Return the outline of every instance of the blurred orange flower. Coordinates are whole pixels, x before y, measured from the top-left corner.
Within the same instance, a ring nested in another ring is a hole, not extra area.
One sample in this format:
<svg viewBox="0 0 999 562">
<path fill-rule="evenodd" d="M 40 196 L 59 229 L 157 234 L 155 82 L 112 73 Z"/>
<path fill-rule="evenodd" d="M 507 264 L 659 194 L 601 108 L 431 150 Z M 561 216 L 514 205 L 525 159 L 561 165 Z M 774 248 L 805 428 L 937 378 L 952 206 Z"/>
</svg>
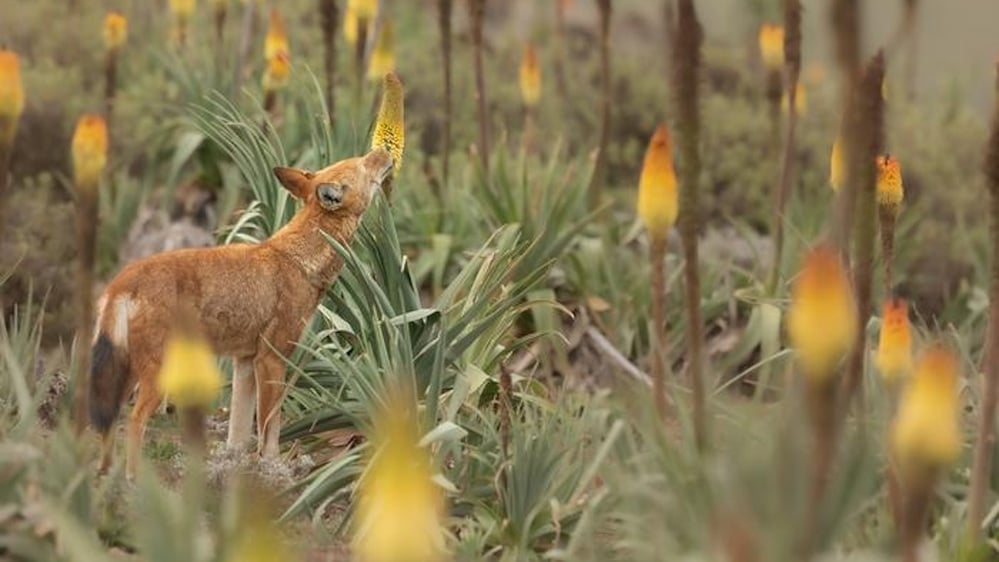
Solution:
<svg viewBox="0 0 999 562">
<path fill-rule="evenodd" d="M 805 258 L 803 267 L 793 285 L 792 300 L 788 314 L 787 327 L 791 343 L 803 372 L 812 382 L 823 383 L 832 376 L 839 361 L 852 347 L 858 330 L 857 310 L 850 282 L 835 249 L 830 245 L 823 243 L 810 250 Z"/>
<path fill-rule="evenodd" d="M 898 160 L 886 154 L 877 158 L 878 177 L 877 182 L 877 200 L 879 205 L 895 209 L 899 208 L 904 198 L 904 192 L 901 168 Z"/>
<path fill-rule="evenodd" d="M 842 152 L 842 139 L 838 136 L 835 140 L 831 150 L 829 174 L 829 182 L 834 192 L 838 192 L 842 185 L 845 173 L 844 168 L 844 164 Z"/>
<path fill-rule="evenodd" d="M 21 79 L 19 59 L 15 52 L 0 48 L 0 143 L 9 144 L 13 142 L 18 120 L 23 111 L 25 102 L 24 93 Z"/>
<path fill-rule="evenodd" d="M 760 28 L 758 35 L 760 54 L 764 64 L 770 71 L 779 71 L 782 67 L 784 63 L 784 28 L 780 25 L 768 23 L 763 23 Z"/>
<path fill-rule="evenodd" d="M 284 23 L 279 11 L 275 8 L 271 8 L 269 16 L 269 24 L 267 33 L 265 39 L 265 48 L 264 56 L 266 61 L 270 61 L 276 57 L 279 53 L 290 54 L 286 31 Z"/>
<path fill-rule="evenodd" d="M 106 14 L 103 29 L 103 37 L 106 49 L 111 50 L 119 49 L 126 42 L 127 32 L 127 20 L 125 16 L 119 12 L 115 11 L 111 11 Z"/>
<path fill-rule="evenodd" d="M 395 68 L 394 31 L 391 21 L 385 20 L 379 30 L 375 43 L 374 49 L 371 55 L 368 68 L 368 79 L 372 81 L 379 81 L 383 79 L 385 75 L 394 72 Z"/>
<path fill-rule="evenodd" d="M 672 159 L 670 134 L 665 125 L 659 124 L 651 139 L 646 152 L 640 178 L 637 206 L 637 212 L 650 236 L 657 240 L 665 240 L 678 215 L 677 181 Z"/>
<path fill-rule="evenodd" d="M 196 4 L 195 0 L 170 0 L 169 5 L 171 11 L 176 18 L 181 19 L 189 19 L 193 14 Z"/>
<path fill-rule="evenodd" d="M 912 350 L 912 342 L 907 301 L 899 299 L 891 299 L 884 302 L 883 307 L 882 321 L 877 352 L 875 358 L 875 364 L 882 376 L 889 384 L 893 384 L 910 374 L 913 367 Z"/>
<path fill-rule="evenodd" d="M 97 114 L 85 114 L 78 120 L 72 140 L 72 158 L 75 184 L 77 189 L 88 192 L 95 192 L 106 164 L 108 144 L 107 126 L 103 118 Z"/>
<path fill-rule="evenodd" d="M 519 71 L 520 88 L 523 102 L 526 107 L 532 107 L 536 106 L 540 98 L 541 90 L 541 71 L 536 50 L 532 43 L 527 43 L 522 59 Z"/>
<path fill-rule="evenodd" d="M 924 353 L 917 364 L 915 373 L 903 395 L 892 428 L 891 440 L 894 453 L 903 473 L 909 470 L 917 471 L 944 467 L 956 460 L 963 445 L 959 422 L 960 403 L 957 385 L 958 381 L 959 363 L 952 351 L 940 345 L 935 345 Z"/>
<path fill-rule="evenodd" d="M 278 52 L 274 57 L 269 59 L 263 77 L 262 84 L 265 91 L 275 91 L 285 87 L 289 81 L 291 69 L 290 56 L 285 52 Z"/>
<path fill-rule="evenodd" d="M 800 81 L 796 84 L 795 91 L 795 112 L 799 117 L 804 115 L 807 110 L 807 93 L 803 85 Z M 781 111 L 788 112 L 788 98 L 786 90 L 781 99 Z"/>
</svg>

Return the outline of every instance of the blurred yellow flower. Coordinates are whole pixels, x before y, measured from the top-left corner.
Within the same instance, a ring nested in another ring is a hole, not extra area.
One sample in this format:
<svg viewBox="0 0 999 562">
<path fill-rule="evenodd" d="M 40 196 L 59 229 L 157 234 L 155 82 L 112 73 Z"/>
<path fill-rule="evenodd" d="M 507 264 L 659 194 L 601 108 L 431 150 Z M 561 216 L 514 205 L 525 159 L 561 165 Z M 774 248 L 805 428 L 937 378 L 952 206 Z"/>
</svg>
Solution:
<svg viewBox="0 0 999 562">
<path fill-rule="evenodd" d="M 21 79 L 19 59 L 15 52 L 0 48 L 0 143 L 8 145 L 13 142 L 18 120 L 23 111 L 25 102 Z"/>
<path fill-rule="evenodd" d="M 106 14 L 103 29 L 103 39 L 107 50 L 113 50 L 121 48 L 126 41 L 127 33 L 127 20 L 125 16 L 119 12 L 115 11 L 111 11 Z"/>
<path fill-rule="evenodd" d="M 289 80 L 291 68 L 289 55 L 284 52 L 280 52 L 268 61 L 263 78 L 262 83 L 264 91 L 274 91 L 279 90 L 285 87 Z"/>
<path fill-rule="evenodd" d="M 904 392 L 892 427 L 891 440 L 893 451 L 903 471 L 910 470 L 941 468 L 955 461 L 960 453 L 962 445 L 962 438 L 959 425 L 958 360 L 951 351 L 940 345 L 935 345 L 925 352 L 918 362 L 914 376 Z"/>
<path fill-rule="evenodd" d="M 902 175 L 900 165 L 898 160 L 886 154 L 877 158 L 878 177 L 877 180 L 877 200 L 879 205 L 897 210 L 904 198 L 904 193 Z"/>
<path fill-rule="evenodd" d="M 249 492 L 242 502 L 243 508 L 237 528 L 237 535 L 225 558 L 226 562 L 291 562 L 299 559 L 292 550 L 287 539 L 282 533 L 273 516 L 272 502 L 253 487 L 247 486 Z"/>
<path fill-rule="evenodd" d="M 832 376 L 839 361 L 852 347 L 858 330 L 857 310 L 850 282 L 835 249 L 830 245 L 824 243 L 815 247 L 806 255 L 803 266 L 792 287 L 792 301 L 788 312 L 787 325 L 789 338 L 803 372 L 812 382 L 823 383 Z"/>
<path fill-rule="evenodd" d="M 831 150 L 829 176 L 829 182 L 834 192 L 838 192 L 842 185 L 845 173 L 842 151 L 842 139 L 838 136 L 835 140 Z"/>
<path fill-rule="evenodd" d="M 677 182 L 672 157 L 670 134 L 665 125 L 660 124 L 655 131 L 647 148 L 640 177 L 637 212 L 651 238 L 658 240 L 665 240 L 677 217 L 678 208 Z"/>
<path fill-rule="evenodd" d="M 358 23 L 356 14 L 349 2 L 344 14 L 343 31 L 344 37 L 348 44 L 352 46 L 356 46 L 358 31 Z"/>
<path fill-rule="evenodd" d="M 885 300 L 883 306 L 882 321 L 877 352 L 875 358 L 875 364 L 885 381 L 890 384 L 894 384 L 911 373 L 913 367 L 912 352 L 912 342 L 907 301 L 899 299 Z"/>
<path fill-rule="evenodd" d="M 218 368 L 211 348 L 205 340 L 182 332 L 173 335 L 165 344 L 163 364 L 157 381 L 160 392 L 171 402 L 182 408 L 205 408 L 211 405 L 218 395 L 222 382 L 222 376 Z"/>
<path fill-rule="evenodd" d="M 290 54 L 286 31 L 284 23 L 279 11 L 275 8 L 271 8 L 269 16 L 269 24 L 265 40 L 265 49 L 264 58 L 268 62 L 277 57 L 279 53 Z"/>
<path fill-rule="evenodd" d="M 803 116 L 807 110 L 807 94 L 804 86 L 800 81 L 796 84 L 795 91 L 795 113 L 799 116 Z M 788 110 L 788 98 L 786 90 L 782 97 L 781 104 L 782 111 L 786 113 Z"/>
<path fill-rule="evenodd" d="M 404 101 L 404 91 L 402 83 L 395 73 L 388 73 L 383 76 L 382 91 L 382 96 L 372 138 L 372 148 L 383 147 L 389 152 L 393 160 L 393 174 L 397 174 L 402 164 L 405 142 Z"/>
<path fill-rule="evenodd" d="M 108 144 L 107 128 L 103 117 L 97 114 L 86 114 L 79 118 L 73 137 L 71 149 L 75 184 L 78 189 L 88 192 L 92 192 L 96 190 L 106 164 Z"/>
<path fill-rule="evenodd" d="M 348 11 L 352 11 L 358 20 L 368 20 L 369 22 L 375 18 L 377 14 L 378 4 L 378 0 L 349 0 L 347 8 Z"/>
<path fill-rule="evenodd" d="M 760 54 L 764 64 L 770 71 L 779 71 L 782 67 L 784 63 L 784 28 L 780 25 L 768 23 L 763 23 L 760 28 L 758 35 Z"/>
<path fill-rule="evenodd" d="M 541 92 L 541 71 L 536 50 L 532 43 L 528 43 L 524 52 L 519 71 L 520 88 L 523 102 L 526 107 L 532 107 L 536 106 L 540 98 Z"/>
<path fill-rule="evenodd" d="M 196 4 L 195 0 L 170 0 L 169 5 L 171 11 L 176 18 L 181 19 L 189 19 L 193 14 Z"/>
<path fill-rule="evenodd" d="M 385 75 L 395 71 L 394 32 L 393 27 L 390 21 L 385 21 L 382 25 L 377 36 L 374 49 L 370 57 L 368 69 L 368 79 L 374 81 L 382 80 Z"/>
<path fill-rule="evenodd" d="M 415 419 L 415 405 L 407 405 L 398 400 L 390 400 L 391 404 L 376 422 L 376 429 L 372 441 L 373 456 L 359 482 L 354 549 L 357 562 L 441 562 L 447 559 L 442 522 L 444 513 L 444 505 L 441 490 L 433 481 L 433 470 L 429 451 L 419 445 L 418 424 Z"/>
</svg>

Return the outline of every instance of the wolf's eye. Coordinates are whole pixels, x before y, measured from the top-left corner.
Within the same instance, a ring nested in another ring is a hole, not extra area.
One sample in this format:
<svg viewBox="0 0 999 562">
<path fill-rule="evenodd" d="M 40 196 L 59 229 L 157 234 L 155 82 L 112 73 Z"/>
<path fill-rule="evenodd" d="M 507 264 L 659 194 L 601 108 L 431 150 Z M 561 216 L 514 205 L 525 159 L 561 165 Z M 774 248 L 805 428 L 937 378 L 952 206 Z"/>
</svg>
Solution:
<svg viewBox="0 0 999 562">
<path fill-rule="evenodd" d="M 336 184 L 325 183 L 327 184 L 320 184 L 317 188 L 317 196 L 321 205 L 327 208 L 333 208 L 337 206 L 342 202 L 343 196 L 344 186 Z"/>
</svg>

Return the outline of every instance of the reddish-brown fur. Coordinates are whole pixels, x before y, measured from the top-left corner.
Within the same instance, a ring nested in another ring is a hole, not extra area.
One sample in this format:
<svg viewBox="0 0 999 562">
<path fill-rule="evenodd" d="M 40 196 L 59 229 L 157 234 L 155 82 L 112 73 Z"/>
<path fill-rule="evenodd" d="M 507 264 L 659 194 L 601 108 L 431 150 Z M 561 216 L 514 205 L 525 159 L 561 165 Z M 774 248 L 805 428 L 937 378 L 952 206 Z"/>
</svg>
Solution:
<svg viewBox="0 0 999 562">
<path fill-rule="evenodd" d="M 134 477 L 146 423 L 162 400 L 155 383 L 161 365 L 164 344 L 171 331 L 178 310 L 192 311 L 217 354 L 234 357 L 233 385 L 228 445 L 244 446 L 252 434 L 253 397 L 256 393 L 258 453 L 269 457 L 277 454 L 285 370 L 282 357 L 288 357 L 326 290 L 342 266 L 342 260 L 323 236 L 324 232 L 344 245 L 350 242 L 376 189 L 388 178 L 392 167 L 391 156 L 380 148 L 365 156 L 344 160 L 313 174 L 287 168 L 274 169 L 279 181 L 304 204 L 290 222 L 269 239 L 259 244 L 236 244 L 214 248 L 181 250 L 159 254 L 130 264 L 110 282 L 99 301 L 91 385 L 91 417 L 96 428 L 104 435 L 104 450 L 100 469 L 107 470 L 111 456 L 111 430 L 122 399 L 136 388 L 135 404 L 128 423 L 127 476 Z"/>
</svg>

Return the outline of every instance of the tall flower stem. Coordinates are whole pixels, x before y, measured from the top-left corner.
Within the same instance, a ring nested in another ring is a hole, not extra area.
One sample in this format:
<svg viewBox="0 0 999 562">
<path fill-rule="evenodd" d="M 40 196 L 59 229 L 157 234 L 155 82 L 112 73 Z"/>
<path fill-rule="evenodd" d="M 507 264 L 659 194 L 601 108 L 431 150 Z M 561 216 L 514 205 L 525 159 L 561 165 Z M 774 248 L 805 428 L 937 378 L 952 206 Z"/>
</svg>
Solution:
<svg viewBox="0 0 999 562">
<path fill-rule="evenodd" d="M 894 239 L 896 219 L 896 210 L 884 205 L 878 205 L 878 219 L 880 226 L 880 230 L 882 257 L 884 268 L 884 290 L 885 298 L 889 298 L 892 293 L 892 268 L 894 252 Z"/>
<path fill-rule="evenodd" d="M 884 55 L 879 52 L 866 67 L 856 94 L 856 111 L 852 118 L 857 121 L 850 127 L 851 138 L 847 142 L 847 173 L 848 185 L 843 189 L 853 189 L 856 194 L 856 220 L 854 246 L 854 289 L 857 295 L 858 327 L 855 344 L 849 357 L 842 395 L 844 408 L 860 392 L 866 354 L 866 342 L 865 327 L 871 313 L 872 285 L 876 222 L 876 157 L 883 143 L 883 107 L 882 86 L 885 69 Z"/>
<path fill-rule="evenodd" d="M 701 170 L 700 151 L 699 78 L 703 32 L 697 16 L 693 0 L 677 0 L 677 26 L 674 43 L 673 61 L 676 113 L 676 125 L 680 156 L 679 178 L 680 182 L 679 226 L 684 257 L 685 299 L 687 323 L 687 365 L 693 393 L 693 413 L 696 443 L 701 451 L 707 447 L 708 433 L 705 406 L 705 394 L 702 377 L 702 323 L 700 305 L 698 246 L 699 217 L 698 196 L 698 182 Z"/>
<path fill-rule="evenodd" d="M 117 72 L 117 62 L 118 48 L 111 48 L 106 51 L 105 66 L 104 112 L 106 122 L 107 122 L 110 129 L 114 103 Z"/>
<path fill-rule="evenodd" d="M 991 459 L 995 444 L 995 423 L 999 393 L 999 361 L 995 351 L 999 348 L 999 274 L 999 66 L 997 66 L 996 81 L 996 97 L 991 130 L 984 169 L 990 198 L 990 231 L 992 244 L 989 318 L 987 336 L 984 388 L 975 442 L 967 523 L 968 536 L 976 541 L 981 539 L 981 524 L 985 515 L 985 499 L 991 471 Z"/>
<path fill-rule="evenodd" d="M 844 141 L 844 160 L 845 182 L 838 195 L 831 227 L 830 237 L 840 250 L 843 257 L 848 259 L 853 221 L 857 167 L 853 163 L 858 162 L 852 129 L 857 120 L 852 118 L 855 93 L 860 76 L 860 19 L 859 0 L 833 0 L 831 11 L 831 19 L 837 57 L 841 75 L 841 99 L 843 122 L 841 130 Z"/>
<path fill-rule="evenodd" d="M 780 269 L 784 246 L 784 212 L 789 196 L 796 139 L 797 112 L 795 107 L 801 63 L 801 7 L 800 0 L 785 0 L 785 27 L 784 42 L 786 86 L 789 114 L 786 129 L 777 184 L 775 188 L 774 243 L 774 256 L 768 286 L 768 294 L 774 295 L 779 281 Z"/>
<path fill-rule="evenodd" d="M 652 370 L 654 398 L 657 411 L 661 419 L 665 420 L 668 414 L 665 388 L 667 345 L 667 332 L 665 314 L 665 304 L 666 290 L 665 275 L 667 242 L 665 238 L 652 237 L 650 247 L 650 262 L 652 271 L 653 339 L 653 359 Z"/>
<path fill-rule="evenodd" d="M 556 88 L 559 98 L 563 100 L 568 100 L 568 89 L 566 73 L 566 50 L 565 14 L 567 3 L 565 0 L 555 0 L 554 4 L 555 12 L 555 30 L 554 45 L 555 59 L 554 70 L 556 82 Z"/>
<path fill-rule="evenodd" d="M 452 100 L 452 62 L 451 51 L 452 29 L 452 14 L 453 0 L 438 0 L 438 21 L 442 59 L 443 105 L 443 125 L 441 149 L 442 157 L 442 173 L 444 187 L 448 185 L 451 144 Z"/>
<path fill-rule="evenodd" d="M 606 180 L 606 174 L 607 146 L 609 142 L 611 113 L 611 86 L 610 49 L 609 42 L 611 11 L 611 0 L 597 0 L 599 12 L 599 39 L 601 96 L 600 133 L 596 159 L 589 189 L 592 203 L 594 207 L 599 204 L 603 186 Z"/>
<path fill-rule="evenodd" d="M 368 28 L 372 24 L 367 18 L 359 17 L 357 23 L 357 37 L 355 45 L 354 60 L 355 79 L 354 88 L 354 104 L 356 109 L 359 110 L 361 105 L 365 75 L 365 57 L 366 53 Z"/>
<path fill-rule="evenodd" d="M 472 31 L 475 84 L 479 130 L 479 153 L 484 171 L 489 171 L 489 125 L 487 95 L 484 75 L 483 58 L 483 31 L 486 0 L 469 0 Z"/>
<path fill-rule="evenodd" d="M 330 123 L 332 123 L 335 115 L 335 86 L 336 64 L 336 51 L 335 32 L 338 25 L 338 9 L 336 0 L 319 0 L 319 9 L 324 51 L 324 66 L 326 78 L 325 87 L 325 99 Z"/>
<path fill-rule="evenodd" d="M 76 229 L 77 251 L 76 284 L 77 330 L 76 355 L 75 362 L 77 370 L 74 415 L 74 428 L 77 434 L 82 434 L 87 427 L 89 411 L 89 397 L 90 345 L 94 320 L 93 311 L 93 295 L 98 213 L 98 195 L 96 186 L 91 190 L 77 189 Z"/>
</svg>

